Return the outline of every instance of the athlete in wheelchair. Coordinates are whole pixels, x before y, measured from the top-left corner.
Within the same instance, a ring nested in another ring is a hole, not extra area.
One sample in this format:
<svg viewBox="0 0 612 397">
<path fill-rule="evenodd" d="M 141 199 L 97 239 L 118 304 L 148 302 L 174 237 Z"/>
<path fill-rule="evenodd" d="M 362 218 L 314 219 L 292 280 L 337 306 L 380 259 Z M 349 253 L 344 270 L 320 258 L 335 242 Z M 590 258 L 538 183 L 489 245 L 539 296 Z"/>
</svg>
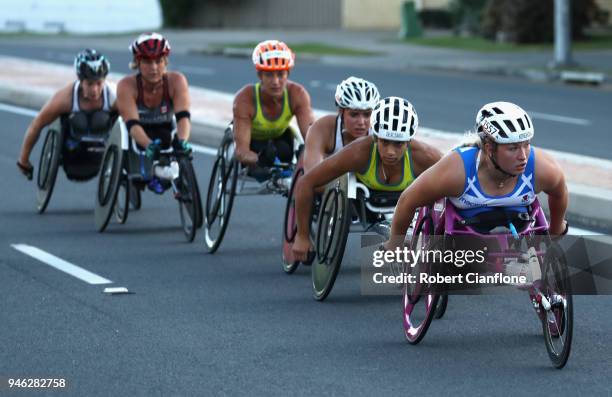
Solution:
<svg viewBox="0 0 612 397">
<path fill-rule="evenodd" d="M 303 175 L 296 187 L 297 232 L 293 244 L 293 253 L 295 261 L 306 261 L 310 251 L 314 251 L 316 256 L 312 266 L 313 293 L 316 300 L 324 300 L 332 289 L 341 264 L 348 235 L 351 225 L 360 230 L 372 230 L 386 234 L 383 230 L 388 223 L 399 194 L 421 174 L 440 159 L 441 153 L 431 146 L 413 139 L 418 127 L 418 117 L 412 105 L 404 98 L 388 97 L 378 102 L 371 116 L 372 135 L 360 138 L 325 160 Z M 325 187 L 316 221 L 316 232 L 310 235 L 310 218 L 316 189 Z"/>
<path fill-rule="evenodd" d="M 335 94 L 335 101 L 338 111 L 336 115 L 331 114 L 322 117 L 313 123 L 309 130 L 305 141 L 304 150 L 298 158 L 286 204 L 283 228 L 283 236 L 282 265 L 285 272 L 289 274 L 293 273 L 301 263 L 293 258 L 292 247 L 297 231 L 295 211 L 295 187 L 303 175 L 326 158 L 336 153 L 355 140 L 369 134 L 371 112 L 380 99 L 377 87 L 372 83 L 363 79 L 351 76 L 338 84 Z M 315 198 L 313 213 L 318 214 L 318 206 L 315 204 L 320 202 L 320 193 Z M 314 258 L 313 252 L 304 264 L 309 266 Z"/>
<path fill-rule="evenodd" d="M 46 134 L 41 154 L 37 179 L 37 208 L 40 214 L 44 212 L 50 200 L 54 187 L 58 170 L 61 165 L 68 179 L 77 182 L 90 180 L 98 173 L 106 140 L 116 117 L 115 94 L 105 80 L 110 68 L 109 62 L 103 55 L 92 49 L 85 49 L 76 56 L 74 63 L 78 79 L 60 90 L 48 101 L 31 123 L 26 133 L 17 166 L 28 179 L 32 180 L 34 168 L 29 161 L 30 154 L 38 139 L 42 130 L 46 125 Z"/>
<path fill-rule="evenodd" d="M 192 151 L 188 141 L 191 127 L 189 109 L 190 103 L 187 80 L 181 73 L 166 71 L 170 46 L 167 40 L 158 33 L 147 33 L 139 36 L 130 47 L 133 57 L 131 68 L 139 70 L 137 74 L 123 78 L 118 84 L 118 105 L 121 116 L 120 121 L 113 130 L 104 155 L 99 181 L 95 219 L 98 230 L 102 231 L 106 228 L 113 210 L 119 223 L 126 223 L 130 202 L 134 209 L 139 209 L 141 204 L 141 192 L 146 188 L 159 195 L 171 189 L 178 202 L 183 231 L 188 241 L 193 241 L 197 230 L 202 224 L 202 213 L 199 189 L 191 160 Z"/>
<path fill-rule="evenodd" d="M 526 112 L 517 105 L 506 102 L 493 102 L 481 107 L 476 118 L 477 142 L 471 146 L 459 147 L 447 155 L 401 195 L 392 224 L 392 237 L 385 245 L 385 249 L 394 250 L 402 245 L 416 208 L 421 207 L 410 244 L 411 250 L 424 251 L 430 249 L 452 250 L 474 243 L 487 248 L 484 262 L 485 274 L 524 275 L 524 282 L 513 284 L 529 291 L 532 304 L 542 323 L 546 346 L 553 365 L 561 369 L 567 362 L 571 345 L 573 321 L 573 304 L 567 266 L 563 253 L 551 237 L 566 234 L 569 229 L 564 217 L 568 201 L 568 194 L 562 170 L 549 154 L 530 145 L 534 132 L 532 121 Z M 435 275 L 450 270 L 457 271 L 457 266 L 441 266 L 430 259 L 419 261 L 411 268 L 417 282 L 407 282 L 404 294 L 404 324 L 406 337 L 410 343 L 416 344 L 424 337 L 433 317 L 441 315 L 438 301 L 458 286 L 446 283 L 433 283 L 430 278 L 419 281 L 419 274 Z M 547 193 L 550 212 L 550 226 L 535 196 L 540 191 Z"/>
<path fill-rule="evenodd" d="M 250 84 L 242 88 L 236 95 L 233 108 L 233 121 L 225 132 L 212 171 L 206 200 L 204 221 L 205 243 L 209 252 L 213 253 L 219 248 L 228 224 L 235 195 L 244 195 L 277 193 L 286 195 L 289 189 L 292 173 L 308 128 L 313 123 L 313 115 L 308 94 L 304 87 L 287 79 L 294 64 L 294 54 L 284 43 L 274 40 L 269 40 L 258 44 L 253 51 L 252 59 L 260 81 L 256 84 Z M 295 115 L 301 133 L 296 133 L 289 125 Z"/>
</svg>

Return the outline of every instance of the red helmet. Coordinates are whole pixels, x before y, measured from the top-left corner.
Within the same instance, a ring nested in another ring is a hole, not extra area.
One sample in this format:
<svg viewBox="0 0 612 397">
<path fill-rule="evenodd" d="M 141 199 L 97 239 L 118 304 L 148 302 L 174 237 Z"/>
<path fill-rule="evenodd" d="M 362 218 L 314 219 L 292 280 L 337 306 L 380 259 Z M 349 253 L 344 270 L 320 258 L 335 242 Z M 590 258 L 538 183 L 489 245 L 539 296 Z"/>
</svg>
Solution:
<svg viewBox="0 0 612 397">
<path fill-rule="evenodd" d="M 260 43 L 255 47 L 252 56 L 253 63 L 258 71 L 266 71 L 289 70 L 294 66 L 294 61 L 295 55 L 285 43 L 275 40 L 268 40 Z"/>
<path fill-rule="evenodd" d="M 171 49 L 168 40 L 158 33 L 143 33 L 131 44 L 130 49 L 135 57 L 139 59 L 143 58 L 152 59 L 157 59 L 169 55 Z"/>
</svg>

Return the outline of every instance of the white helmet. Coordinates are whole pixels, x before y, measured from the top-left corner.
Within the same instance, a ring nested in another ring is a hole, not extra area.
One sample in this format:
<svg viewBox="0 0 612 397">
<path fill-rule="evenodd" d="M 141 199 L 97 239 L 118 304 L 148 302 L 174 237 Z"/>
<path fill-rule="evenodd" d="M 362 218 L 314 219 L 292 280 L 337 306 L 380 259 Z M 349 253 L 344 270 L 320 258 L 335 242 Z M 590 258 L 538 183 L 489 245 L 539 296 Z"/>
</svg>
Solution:
<svg viewBox="0 0 612 397">
<path fill-rule="evenodd" d="M 533 138 L 534 134 L 534 130 L 532 122 L 528 114 L 521 107 L 509 102 L 493 102 L 485 105 L 479 110 L 476 116 L 476 130 L 481 138 L 488 136 L 495 142 L 501 144 L 517 143 L 527 141 Z"/>
<path fill-rule="evenodd" d="M 418 126 L 418 117 L 412 104 L 405 99 L 397 97 L 387 97 L 378 102 L 371 116 L 372 131 L 375 136 L 385 140 L 404 141 L 410 141 L 416 133 Z"/>
<path fill-rule="evenodd" d="M 337 86 L 335 94 L 335 105 L 341 108 L 366 110 L 374 108 L 380 99 L 380 96 L 377 87 L 372 83 L 363 79 L 352 76 L 340 82 Z"/>
</svg>

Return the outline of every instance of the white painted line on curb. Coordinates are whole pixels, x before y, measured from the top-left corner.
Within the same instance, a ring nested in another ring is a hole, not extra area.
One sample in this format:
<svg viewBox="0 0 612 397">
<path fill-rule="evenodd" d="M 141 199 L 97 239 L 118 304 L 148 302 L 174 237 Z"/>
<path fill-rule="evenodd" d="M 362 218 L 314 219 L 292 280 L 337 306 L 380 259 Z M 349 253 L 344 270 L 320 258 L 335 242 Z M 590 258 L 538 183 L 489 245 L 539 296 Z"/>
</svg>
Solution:
<svg viewBox="0 0 612 397">
<path fill-rule="evenodd" d="M 568 231 L 568 235 L 604 235 L 601 233 L 596 232 L 589 230 L 580 228 L 572 226 L 570 226 Z"/>
<path fill-rule="evenodd" d="M 2 103 L 0 103 L 0 110 L 17 114 L 26 116 L 35 117 L 38 113 L 39 112 L 33 110 L 21 107 L 14 106 Z"/>
<path fill-rule="evenodd" d="M 177 66 L 176 67 L 176 71 L 177 70 L 188 73 L 203 75 L 215 75 L 216 71 L 213 69 L 209 68 L 199 67 L 184 65 L 180 66 L 181 65 Z"/>
<path fill-rule="evenodd" d="M 95 285 L 112 283 L 113 282 L 98 275 L 46 252 L 36 247 L 24 244 L 10 244 L 14 249 L 23 253 L 59 270 L 88 283 Z"/>
<path fill-rule="evenodd" d="M 209 147 L 191 143 L 191 145 L 193 149 L 193 151 L 204 154 L 209 155 L 216 156 L 217 152 L 217 149 Z"/>
<path fill-rule="evenodd" d="M 551 114 L 530 111 L 526 112 L 534 119 L 539 119 L 571 124 L 587 126 L 592 124 L 590 120 L 583 119 L 570 117 Z"/>
</svg>

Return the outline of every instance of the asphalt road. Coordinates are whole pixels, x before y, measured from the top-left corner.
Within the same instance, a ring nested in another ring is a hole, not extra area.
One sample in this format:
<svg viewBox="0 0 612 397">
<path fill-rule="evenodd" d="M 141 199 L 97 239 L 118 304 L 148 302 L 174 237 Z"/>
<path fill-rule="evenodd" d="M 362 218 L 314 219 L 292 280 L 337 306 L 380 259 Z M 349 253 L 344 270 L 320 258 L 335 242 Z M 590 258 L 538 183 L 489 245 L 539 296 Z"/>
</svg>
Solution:
<svg viewBox="0 0 612 397">
<path fill-rule="evenodd" d="M 126 225 L 111 224 L 105 234 L 96 233 L 93 224 L 94 182 L 78 184 L 67 181 L 61 170 L 52 199 L 46 214 L 36 215 L 34 185 L 19 175 L 14 164 L 29 118 L 1 111 L 0 134 L 5 138 L 0 150 L 0 173 L 3 183 L 0 211 L 0 278 L 1 282 L 0 377 L 51 377 L 68 379 L 69 388 L 55 393 L 28 391 L 14 395 L 113 395 L 156 396 L 179 395 L 411 395 L 504 395 L 511 394 L 608 395 L 612 392 L 609 379 L 612 368 L 610 297 L 576 297 L 574 342 L 569 363 L 561 372 L 550 367 L 539 323 L 525 295 L 452 297 L 445 318 L 435 322 L 422 344 L 413 347 L 404 341 L 399 296 L 361 296 L 357 236 L 351 236 L 341 273 L 329 298 L 322 304 L 311 299 L 310 269 L 302 267 L 292 276 L 283 274 L 280 264 L 280 235 L 284 202 L 280 197 L 238 197 L 225 241 L 215 256 L 205 254 L 201 233 L 193 244 L 183 242 L 177 206 L 169 194 L 160 197 L 145 191 L 142 210 L 131 213 Z M 12 248 L 11 244 L 29 244 L 113 281 L 110 286 L 127 287 L 132 294 L 111 296 L 101 293 L 105 285 L 91 285 L 48 266 Z M 201 188 L 207 184 L 212 157 L 198 154 L 194 160 Z M 37 165 L 39 144 L 32 158 Z"/>
<path fill-rule="evenodd" d="M 347 58 L 347 65 L 338 66 L 328 65 L 312 60 L 300 60 L 290 78 L 305 85 L 312 97 L 313 107 L 321 109 L 334 110 L 333 95 L 336 85 L 343 79 L 351 75 L 363 77 L 376 83 L 383 96 L 392 95 L 406 97 L 414 104 L 419 116 L 421 125 L 438 130 L 461 133 L 473 127 L 475 115 L 480 106 L 490 101 L 505 100 L 515 102 L 531 113 L 536 129 L 535 144 L 546 148 L 610 159 L 610 140 L 609 135 L 611 120 L 609 113 L 612 92 L 595 88 L 536 83 L 513 78 L 426 71 L 399 71 L 379 70 L 361 67 L 358 58 Z M 171 58 L 171 68 L 185 72 L 191 85 L 232 93 L 248 82 L 257 80 L 249 58 L 232 58 L 181 53 L 177 51 Z M 37 44 L 34 39 L 10 40 L 5 38 L 0 41 L 0 54 L 10 55 L 71 65 L 76 53 L 83 49 L 76 46 L 72 47 L 56 40 L 48 40 Z M 131 73 L 127 66 L 130 59 L 127 40 L 124 46 L 103 49 L 112 62 L 113 72 Z"/>
</svg>

